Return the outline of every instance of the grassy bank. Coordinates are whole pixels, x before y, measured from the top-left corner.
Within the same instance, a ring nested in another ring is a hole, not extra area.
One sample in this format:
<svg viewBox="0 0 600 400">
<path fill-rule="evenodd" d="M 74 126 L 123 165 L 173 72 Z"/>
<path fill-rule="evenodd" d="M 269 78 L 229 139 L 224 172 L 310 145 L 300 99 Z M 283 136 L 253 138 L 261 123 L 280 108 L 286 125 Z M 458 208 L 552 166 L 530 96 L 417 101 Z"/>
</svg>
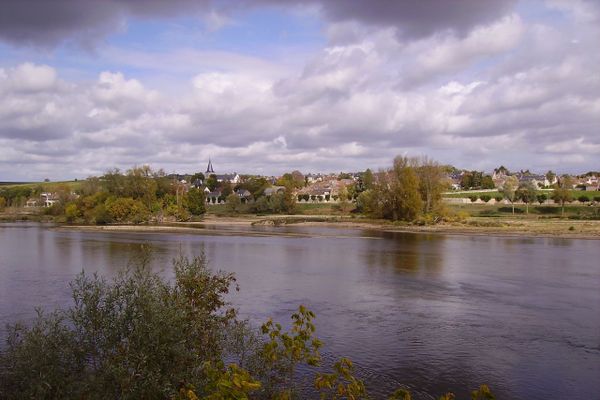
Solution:
<svg viewBox="0 0 600 400">
<path fill-rule="evenodd" d="M 477 198 L 481 198 L 481 196 L 490 196 L 491 198 L 500 197 L 504 197 L 501 193 L 497 191 L 463 191 L 459 193 L 445 193 L 442 197 L 449 198 L 470 198 L 475 195 Z M 590 202 L 596 198 L 600 197 L 600 191 L 593 191 L 571 190 L 571 195 L 573 200 L 577 200 L 583 196 L 587 198 Z M 537 194 L 544 194 L 550 198 L 551 198 L 552 192 L 551 190 L 540 190 Z"/>
<path fill-rule="evenodd" d="M 510 205 L 469 204 L 447 205 L 448 215 L 460 216 L 447 222 L 432 224 L 397 222 L 370 219 L 360 214 L 344 214 L 332 204 L 299 204 L 297 213 L 293 215 L 274 215 L 230 214 L 224 205 L 209 206 L 207 213 L 197 221 L 173 223 L 157 223 L 133 225 L 76 226 L 80 229 L 119 231 L 181 231 L 198 232 L 198 228 L 207 225 L 220 226 L 227 230 L 233 227 L 302 225 L 307 226 L 327 226 L 349 228 L 425 233 L 470 234 L 521 236 L 539 236 L 600 239 L 600 206 L 570 205 L 565 207 L 565 215 L 561 216 L 561 207 L 556 205 L 530 206 L 528 215 L 524 205 L 516 205 L 514 216 Z M 43 210 L 7 209 L 0 213 L 0 222 L 21 221 L 54 222 L 65 222 L 43 214 Z M 276 230 L 271 234 L 279 234 Z"/>
<path fill-rule="evenodd" d="M 503 217 L 513 217 L 515 216 L 522 218 L 535 219 L 560 218 L 589 220 L 590 219 L 596 219 L 600 220 L 600 205 L 566 205 L 564 209 L 564 215 L 562 215 L 562 208 L 558 205 L 530 205 L 527 212 L 527 206 L 520 204 L 514 206 L 514 216 L 513 215 L 511 204 L 449 204 L 445 206 L 453 213 L 460 213 L 472 217 L 490 217 L 494 218 Z"/>
</svg>

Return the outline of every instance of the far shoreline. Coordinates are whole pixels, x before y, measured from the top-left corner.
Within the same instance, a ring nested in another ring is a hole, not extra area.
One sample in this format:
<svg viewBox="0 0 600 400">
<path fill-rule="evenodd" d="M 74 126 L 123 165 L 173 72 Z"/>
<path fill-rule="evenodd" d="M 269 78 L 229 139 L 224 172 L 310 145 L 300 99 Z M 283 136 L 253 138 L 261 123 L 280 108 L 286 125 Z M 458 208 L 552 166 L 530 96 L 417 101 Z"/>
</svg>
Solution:
<svg viewBox="0 0 600 400">
<path fill-rule="evenodd" d="M 197 222 L 175 222 L 141 225 L 79 225 L 57 224 L 56 229 L 105 232 L 172 233 L 191 233 L 220 235 L 267 236 L 312 236 L 308 234 L 285 232 L 274 229 L 267 231 L 251 230 L 252 227 L 262 226 L 271 227 L 309 226 L 374 231 L 393 233 L 435 234 L 469 236 L 519 237 L 526 238 L 554 238 L 600 240 L 600 221 L 576 220 L 549 220 L 545 221 L 535 220 L 502 218 L 498 220 L 472 218 L 463 223 L 441 223 L 432 225 L 397 224 L 387 221 L 354 219 L 336 216 L 314 216 L 296 215 L 219 217 L 210 215 Z"/>
</svg>

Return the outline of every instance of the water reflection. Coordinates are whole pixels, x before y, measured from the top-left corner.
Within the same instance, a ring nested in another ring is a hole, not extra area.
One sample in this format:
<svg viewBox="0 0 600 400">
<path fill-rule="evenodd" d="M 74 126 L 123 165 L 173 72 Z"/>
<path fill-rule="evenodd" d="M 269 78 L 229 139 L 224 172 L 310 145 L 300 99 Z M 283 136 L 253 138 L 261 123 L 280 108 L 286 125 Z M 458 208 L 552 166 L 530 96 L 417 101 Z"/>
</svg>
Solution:
<svg viewBox="0 0 600 400">
<path fill-rule="evenodd" d="M 419 273 L 434 274 L 439 273 L 443 267 L 443 257 L 445 237 L 440 235 L 412 235 L 404 233 L 387 233 L 382 236 L 388 240 L 368 242 L 368 247 L 364 253 L 365 262 L 371 268 L 392 267 L 396 272 L 414 274 Z M 390 246 L 390 242 L 394 242 L 395 246 Z"/>
</svg>

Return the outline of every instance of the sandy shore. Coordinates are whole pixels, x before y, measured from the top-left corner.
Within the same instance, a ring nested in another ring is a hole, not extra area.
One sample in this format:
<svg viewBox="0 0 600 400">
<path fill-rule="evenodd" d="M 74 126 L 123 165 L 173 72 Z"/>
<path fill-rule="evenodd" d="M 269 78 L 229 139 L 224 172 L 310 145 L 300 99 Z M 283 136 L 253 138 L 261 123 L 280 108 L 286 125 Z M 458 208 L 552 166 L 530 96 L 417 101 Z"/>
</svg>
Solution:
<svg viewBox="0 0 600 400">
<path fill-rule="evenodd" d="M 207 216 L 200 222 L 186 222 L 150 225 L 128 225 L 84 226 L 64 225 L 58 229 L 73 229 L 90 231 L 172 233 L 195 233 L 199 234 L 267 236 L 279 235 L 294 236 L 307 236 L 311 234 L 277 229 L 282 226 L 309 226 L 394 232 L 465 235 L 484 235 L 501 236 L 600 239 L 600 221 L 585 221 L 554 219 L 543 220 L 539 219 L 500 218 L 496 219 L 484 218 L 471 218 L 462 223 L 446 223 L 422 226 L 405 224 L 396 224 L 388 222 L 337 217 L 295 215 L 293 216 L 249 216 L 225 217 Z M 253 229 L 253 227 L 268 227 L 273 225 L 273 229 Z"/>
</svg>

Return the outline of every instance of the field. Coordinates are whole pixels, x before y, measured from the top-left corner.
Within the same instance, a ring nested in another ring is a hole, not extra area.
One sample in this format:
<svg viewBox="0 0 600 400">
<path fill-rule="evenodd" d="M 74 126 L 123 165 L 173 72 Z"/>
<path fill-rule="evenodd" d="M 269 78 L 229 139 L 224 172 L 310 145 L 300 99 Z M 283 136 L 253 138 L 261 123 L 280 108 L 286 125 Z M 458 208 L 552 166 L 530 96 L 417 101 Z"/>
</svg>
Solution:
<svg viewBox="0 0 600 400">
<path fill-rule="evenodd" d="M 469 198 L 473 196 L 481 197 L 483 195 L 487 195 L 494 199 L 497 196 L 503 197 L 501 193 L 497 191 L 488 191 L 484 192 L 480 191 L 462 191 L 459 193 L 445 193 L 442 197 L 449 198 Z M 572 190 L 571 193 L 574 200 L 576 200 L 580 197 L 583 196 L 587 197 L 590 202 L 595 198 L 600 198 L 600 191 L 590 191 Z M 552 190 L 540 190 L 537 194 L 545 194 L 550 198 L 552 194 Z"/>
<path fill-rule="evenodd" d="M 74 191 L 78 189 L 81 185 L 83 181 L 74 180 L 76 181 L 45 182 L 23 182 L 25 183 L 17 182 L 0 182 L 0 191 L 5 189 L 22 188 L 28 188 L 35 189 L 41 187 L 43 192 L 51 192 L 56 191 L 58 187 L 66 185 L 70 187 Z"/>
<path fill-rule="evenodd" d="M 600 205 L 584 205 L 580 204 L 574 205 L 566 204 L 564 210 L 564 217 L 560 205 L 540 205 L 536 203 L 535 205 L 530 205 L 528 215 L 526 205 L 519 204 L 515 204 L 514 211 L 514 217 L 518 217 L 524 219 L 539 219 L 560 218 L 562 217 L 572 219 L 600 219 Z M 494 218 L 503 217 L 513 217 L 512 206 L 503 204 L 494 205 L 484 204 L 468 204 L 447 204 L 446 208 L 454 213 L 462 213 L 474 217 L 490 217 Z"/>
</svg>

